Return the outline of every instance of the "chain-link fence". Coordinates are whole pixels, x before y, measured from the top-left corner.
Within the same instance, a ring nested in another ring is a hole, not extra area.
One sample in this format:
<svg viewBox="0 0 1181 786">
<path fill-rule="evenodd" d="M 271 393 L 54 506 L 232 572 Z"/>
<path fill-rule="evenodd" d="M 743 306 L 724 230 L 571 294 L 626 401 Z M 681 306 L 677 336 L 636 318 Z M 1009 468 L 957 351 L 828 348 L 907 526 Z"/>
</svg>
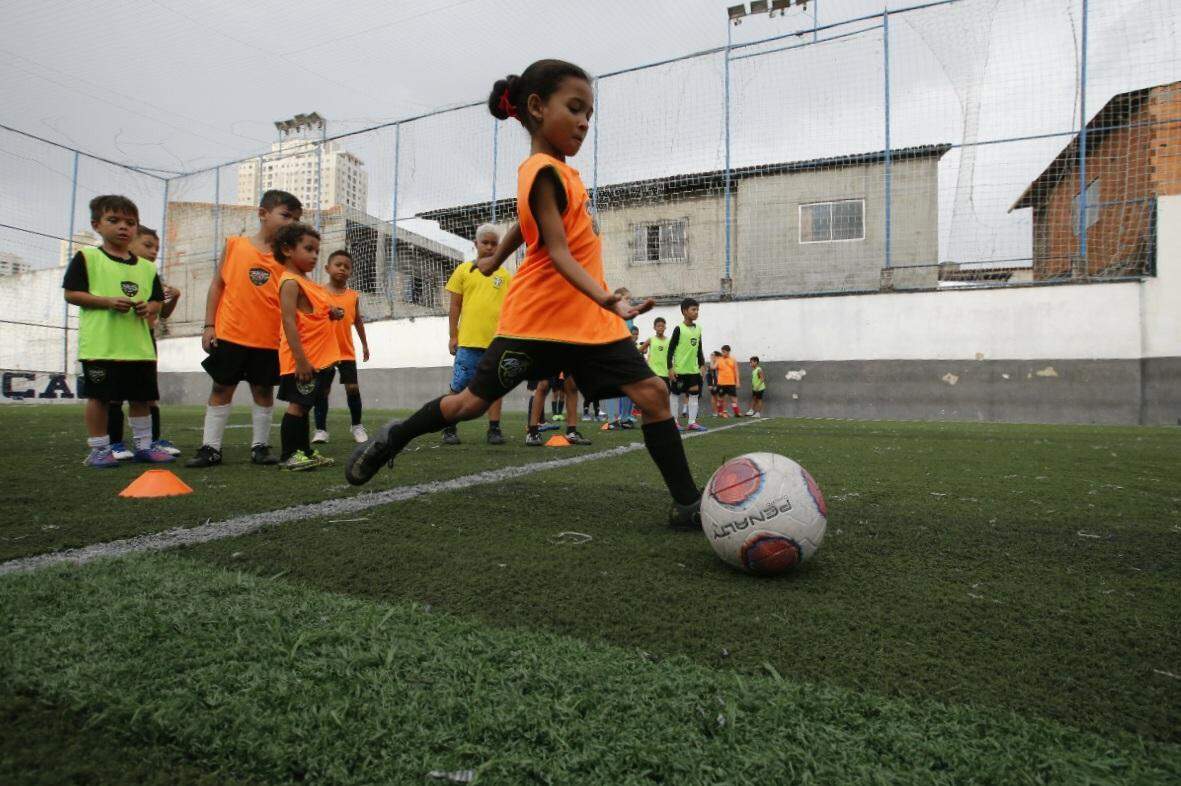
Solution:
<svg viewBox="0 0 1181 786">
<path fill-rule="evenodd" d="M 1154 274 L 1155 197 L 1181 191 L 1181 106 L 1176 3 L 1165 0 L 942 0 L 831 23 L 808 23 L 800 2 L 743 5 L 739 25 L 718 19 L 726 44 L 671 61 L 598 75 L 591 135 L 573 161 L 593 195 L 609 284 L 660 299 L 742 299 L 1106 280 Z M 321 228 L 324 252 L 346 246 L 355 258 L 353 280 L 368 319 L 445 314 L 444 282 L 456 264 L 472 257 L 475 228 L 488 221 L 506 227 L 516 218 L 516 166 L 528 154 L 529 140 L 517 123 L 494 121 L 480 102 L 337 136 L 314 115 L 289 125 L 268 151 L 196 173 L 150 173 L 111 164 L 10 131 L 1 132 L 0 251 L 37 268 L 52 267 L 71 232 L 89 227 L 84 204 L 94 192 L 125 192 L 139 203 L 145 221 L 164 226 L 163 275 L 187 292 L 167 329 L 176 336 L 200 332 L 204 297 L 226 236 L 253 232 L 260 193 L 271 187 L 293 192 L 305 203 L 304 220 Z M 68 322 L 58 292 L 41 299 L 21 296 L 21 276 L 0 278 L 6 330 L 40 330 L 61 349 Z M 1 368 L 70 364 L 62 351 L 38 361 L 17 343 L 6 341 Z M 12 194 L 12 182 L 33 184 Z"/>
</svg>

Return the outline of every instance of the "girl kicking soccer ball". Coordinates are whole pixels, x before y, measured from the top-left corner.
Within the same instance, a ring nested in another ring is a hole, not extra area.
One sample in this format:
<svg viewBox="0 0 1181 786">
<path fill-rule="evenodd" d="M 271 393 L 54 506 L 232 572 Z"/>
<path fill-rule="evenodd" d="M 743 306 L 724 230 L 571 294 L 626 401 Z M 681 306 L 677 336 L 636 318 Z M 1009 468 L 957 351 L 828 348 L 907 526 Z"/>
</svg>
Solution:
<svg viewBox="0 0 1181 786">
<path fill-rule="evenodd" d="M 700 530 L 700 493 L 691 475 L 679 432 L 669 410 L 668 387 L 649 367 L 632 340 L 625 321 L 653 308 L 653 300 L 634 306 L 606 287 L 597 225 L 586 190 L 578 172 L 567 164 L 567 157 L 577 154 L 588 132 L 594 101 L 590 78 L 580 67 L 560 60 L 541 60 L 530 65 L 523 74 L 496 81 L 487 105 L 497 119 L 516 118 L 531 136 L 531 155 L 518 167 L 518 224 L 505 235 L 493 256 L 482 259 L 478 267 L 488 276 L 524 241 L 528 250 L 503 302 L 497 333 L 466 389 L 431 401 L 404 421 L 390 422 L 350 457 L 345 476 L 354 485 L 364 484 L 413 439 L 455 423 L 480 417 L 491 405 L 525 381 L 556 377 L 560 371 L 572 376 L 586 399 L 631 398 L 642 412 L 644 442 L 674 501 L 668 523 L 677 530 Z"/>
</svg>

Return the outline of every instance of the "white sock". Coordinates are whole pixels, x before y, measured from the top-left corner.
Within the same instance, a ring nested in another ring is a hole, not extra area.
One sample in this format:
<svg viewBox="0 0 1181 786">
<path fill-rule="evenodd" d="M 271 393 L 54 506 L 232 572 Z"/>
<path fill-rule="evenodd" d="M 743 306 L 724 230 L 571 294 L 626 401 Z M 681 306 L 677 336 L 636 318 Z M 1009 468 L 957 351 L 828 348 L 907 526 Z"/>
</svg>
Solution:
<svg viewBox="0 0 1181 786">
<path fill-rule="evenodd" d="M 676 420 L 678 416 L 679 398 L 677 394 L 670 394 L 670 411 L 672 412 L 674 420 Z"/>
<path fill-rule="evenodd" d="M 207 405 L 204 422 L 202 444 L 207 445 L 220 451 L 225 430 L 230 414 L 231 404 L 224 405 Z"/>
<path fill-rule="evenodd" d="M 252 407 L 252 446 L 268 445 L 271 428 L 273 407 L 269 406 L 265 407 L 253 402 Z"/>
<path fill-rule="evenodd" d="M 151 420 L 150 416 L 137 417 L 133 416 L 128 418 L 128 422 L 131 427 L 136 450 L 148 450 L 151 446 Z"/>
<path fill-rule="evenodd" d="M 88 437 L 87 442 L 88 446 L 92 449 L 104 450 L 110 448 L 110 439 L 108 435 L 104 435 L 97 437 Z"/>
<path fill-rule="evenodd" d="M 690 395 L 688 403 L 688 418 L 690 423 L 696 423 L 698 414 L 699 402 L 699 397 Z"/>
</svg>

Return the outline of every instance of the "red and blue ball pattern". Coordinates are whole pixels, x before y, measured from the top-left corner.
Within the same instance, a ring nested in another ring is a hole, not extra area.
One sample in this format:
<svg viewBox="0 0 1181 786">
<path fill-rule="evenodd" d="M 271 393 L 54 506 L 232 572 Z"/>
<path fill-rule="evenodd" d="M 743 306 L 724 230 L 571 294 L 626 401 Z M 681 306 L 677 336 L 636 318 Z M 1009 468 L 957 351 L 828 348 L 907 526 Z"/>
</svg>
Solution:
<svg viewBox="0 0 1181 786">
<path fill-rule="evenodd" d="M 762 488 L 764 474 L 760 467 L 751 459 L 743 457 L 726 462 L 712 477 L 708 493 L 719 503 L 729 508 L 742 509 Z"/>
</svg>

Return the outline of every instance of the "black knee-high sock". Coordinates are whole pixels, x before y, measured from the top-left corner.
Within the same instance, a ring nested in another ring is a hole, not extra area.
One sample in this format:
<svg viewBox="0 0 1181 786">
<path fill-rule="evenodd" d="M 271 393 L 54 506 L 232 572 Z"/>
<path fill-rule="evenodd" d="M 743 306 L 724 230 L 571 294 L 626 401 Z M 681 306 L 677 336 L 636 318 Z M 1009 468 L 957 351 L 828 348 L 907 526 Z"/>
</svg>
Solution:
<svg viewBox="0 0 1181 786">
<path fill-rule="evenodd" d="M 298 450 L 306 450 L 305 445 L 309 439 L 307 431 L 308 421 L 307 416 L 297 416 L 288 412 L 283 415 L 280 426 L 281 440 L 281 460 L 285 460 Z"/>
<path fill-rule="evenodd" d="M 108 406 L 108 414 L 107 431 L 111 443 L 120 443 L 124 442 L 124 424 L 125 422 L 122 407 L 123 402 L 110 402 Z"/>
<path fill-rule="evenodd" d="M 152 435 L 153 442 L 158 441 L 160 438 L 161 431 L 160 424 L 160 409 L 158 405 L 151 405 L 149 409 L 150 411 Z"/>
<path fill-rule="evenodd" d="M 442 396 L 426 404 L 395 428 L 390 429 L 388 438 L 395 451 L 399 451 L 414 438 L 426 434 L 440 431 L 449 425 L 443 417 L 440 404 Z"/>
<path fill-rule="evenodd" d="M 304 453 L 310 455 L 312 451 L 310 440 L 310 420 L 309 416 L 305 411 L 305 414 L 297 418 L 298 422 L 299 438 L 300 442 L 299 447 Z"/>
<path fill-rule="evenodd" d="M 676 502 L 683 505 L 689 504 L 697 500 L 700 495 L 689 468 L 681 437 L 674 419 L 670 418 L 659 422 L 651 423 L 645 422 L 642 429 L 646 448 L 660 471 L 671 495 Z"/>
<path fill-rule="evenodd" d="M 314 406 L 314 415 L 316 428 L 319 430 L 326 430 L 326 421 L 329 407 L 327 394 L 317 399 Z"/>
<path fill-rule="evenodd" d="M 362 418 L 362 403 L 361 396 L 359 391 L 345 393 L 351 418 L 351 423 L 355 426 L 361 424 Z"/>
</svg>

